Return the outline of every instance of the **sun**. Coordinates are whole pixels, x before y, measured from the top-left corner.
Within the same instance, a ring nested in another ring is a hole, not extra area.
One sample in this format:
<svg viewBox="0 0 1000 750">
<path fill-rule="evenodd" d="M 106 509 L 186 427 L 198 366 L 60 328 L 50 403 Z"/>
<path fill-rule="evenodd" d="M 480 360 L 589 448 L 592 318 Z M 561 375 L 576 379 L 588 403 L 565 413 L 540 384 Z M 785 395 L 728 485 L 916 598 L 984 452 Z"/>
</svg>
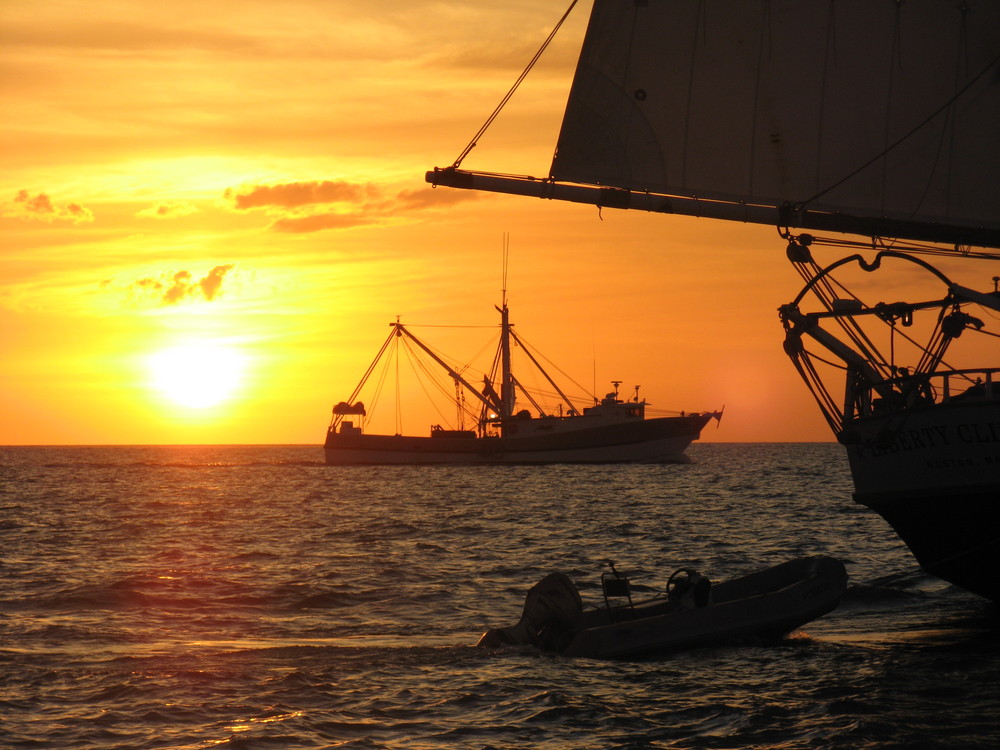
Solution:
<svg viewBox="0 0 1000 750">
<path fill-rule="evenodd" d="M 246 358 L 239 350 L 227 346 L 208 343 L 188 343 L 157 351 L 147 359 L 153 386 L 172 402 L 185 407 L 200 409 L 218 405 L 232 398 L 240 386 L 245 368 Z"/>
</svg>

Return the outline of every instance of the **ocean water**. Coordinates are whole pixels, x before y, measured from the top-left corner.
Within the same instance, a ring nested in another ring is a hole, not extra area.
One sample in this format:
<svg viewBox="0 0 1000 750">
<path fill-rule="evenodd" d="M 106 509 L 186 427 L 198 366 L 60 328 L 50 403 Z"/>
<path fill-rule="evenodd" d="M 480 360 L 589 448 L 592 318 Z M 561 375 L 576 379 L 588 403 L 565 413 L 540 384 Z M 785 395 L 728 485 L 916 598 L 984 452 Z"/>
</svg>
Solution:
<svg viewBox="0 0 1000 750">
<path fill-rule="evenodd" d="M 0 748 L 983 748 L 1000 746 L 1000 620 L 995 606 L 925 575 L 882 520 L 852 503 L 846 461 L 835 444 L 734 445 L 696 444 L 688 465 L 622 466 L 327 468 L 316 446 L 0 448 Z M 635 662 L 571 659 L 522 649 L 488 653 L 473 647 L 484 629 L 516 622 L 528 588 L 549 571 L 562 570 L 576 581 L 586 601 L 597 602 L 602 562 L 612 558 L 638 588 L 660 589 L 675 567 L 692 566 L 718 581 L 799 555 L 835 555 L 847 564 L 851 584 L 840 608 L 777 644 L 703 648 Z"/>
</svg>

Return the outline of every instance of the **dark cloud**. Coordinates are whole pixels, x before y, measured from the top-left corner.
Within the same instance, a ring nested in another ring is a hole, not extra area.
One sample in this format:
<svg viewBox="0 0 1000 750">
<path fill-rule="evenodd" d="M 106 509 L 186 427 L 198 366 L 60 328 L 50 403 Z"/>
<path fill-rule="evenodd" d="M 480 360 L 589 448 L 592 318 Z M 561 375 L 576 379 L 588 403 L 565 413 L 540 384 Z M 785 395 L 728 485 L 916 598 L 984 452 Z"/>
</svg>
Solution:
<svg viewBox="0 0 1000 750">
<path fill-rule="evenodd" d="M 233 201 L 236 208 L 241 210 L 271 207 L 294 208 L 310 205 L 337 203 L 360 203 L 377 198 L 379 190 L 371 184 L 354 183 L 343 181 L 311 181 L 249 186 L 238 190 L 230 189 L 225 192 L 225 197 Z"/>
<path fill-rule="evenodd" d="M 48 195 L 40 193 L 32 197 L 27 190 L 20 190 L 15 198 L 15 203 L 19 204 L 26 212 L 34 214 L 54 214 L 55 210 Z"/>
<path fill-rule="evenodd" d="M 428 187 L 401 191 L 393 195 L 370 183 L 353 183 L 345 181 L 310 181 L 246 186 L 225 191 L 224 196 L 239 210 L 262 209 L 276 217 L 270 227 L 275 231 L 286 233 L 304 233 L 377 224 L 390 217 L 440 208 L 480 197 L 472 191 L 438 190 Z"/>
<path fill-rule="evenodd" d="M 405 190 L 398 193 L 397 198 L 397 203 L 406 208 L 415 210 L 453 205 L 458 203 L 476 199 L 482 196 L 474 191 L 468 190 L 440 189 L 429 186 L 414 190 Z"/>
<path fill-rule="evenodd" d="M 206 300 L 212 301 L 220 290 L 224 276 L 233 268 L 233 264 L 215 266 L 206 276 L 197 282 Z"/>
<path fill-rule="evenodd" d="M 22 189 L 16 195 L 12 203 L 1 207 L 0 214 L 17 218 L 50 222 L 59 221 L 69 221 L 75 223 L 83 223 L 93 221 L 93 215 L 91 211 L 78 203 L 69 203 L 63 206 L 55 205 L 47 194 L 42 192 L 32 195 L 28 190 Z"/>
<path fill-rule="evenodd" d="M 220 294 L 224 277 L 234 268 L 234 264 L 216 265 L 202 278 L 195 280 L 191 272 L 184 270 L 165 275 L 159 279 L 150 277 L 137 280 L 131 284 L 131 289 L 145 296 L 153 295 L 160 304 L 173 305 L 190 298 L 202 298 L 207 301 L 212 301 Z"/>
<path fill-rule="evenodd" d="M 189 203 L 183 202 L 179 203 L 160 203 L 145 209 L 141 210 L 136 213 L 136 217 L 159 219 L 170 219 L 188 215 L 197 212 L 197 208 Z"/>
<path fill-rule="evenodd" d="M 189 271 L 181 271 L 174 274 L 171 285 L 167 289 L 163 296 L 163 301 L 167 304 L 175 304 L 194 292 L 196 288 L 190 283 L 191 275 Z"/>
</svg>

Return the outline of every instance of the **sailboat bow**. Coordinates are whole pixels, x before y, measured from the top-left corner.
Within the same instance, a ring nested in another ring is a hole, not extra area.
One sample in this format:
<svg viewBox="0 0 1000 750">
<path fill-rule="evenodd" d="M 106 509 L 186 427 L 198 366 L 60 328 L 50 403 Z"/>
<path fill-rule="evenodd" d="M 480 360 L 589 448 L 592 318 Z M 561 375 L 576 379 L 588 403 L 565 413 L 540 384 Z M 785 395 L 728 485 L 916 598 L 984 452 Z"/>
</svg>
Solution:
<svg viewBox="0 0 1000 750">
<path fill-rule="evenodd" d="M 594 0 L 551 163 L 543 178 L 461 169 L 461 161 L 425 173 L 431 185 L 776 226 L 790 260 L 807 284 L 801 295 L 780 309 L 787 352 L 849 456 L 857 501 L 878 511 L 895 528 L 927 571 L 984 596 L 1000 601 L 1000 537 L 990 519 L 1000 501 L 1000 370 L 995 332 L 998 289 L 982 291 L 954 283 L 928 263 L 915 264 L 939 285 L 939 295 L 902 303 L 849 292 L 837 279 L 851 267 L 869 273 L 925 254 L 1000 262 L 1000 4 L 992 0 L 832 0 L 713 0 L 709 2 Z M 813 250 L 824 245 L 848 250 L 850 257 L 826 270 L 813 261 Z M 902 346 L 913 342 L 926 317 L 928 340 L 913 346 L 913 362 L 903 359 Z M 959 338 L 984 340 L 966 361 L 955 350 Z M 801 307 L 807 293 L 820 304 L 814 311 Z M 881 335 L 864 333 L 870 323 L 882 327 Z"/>
</svg>

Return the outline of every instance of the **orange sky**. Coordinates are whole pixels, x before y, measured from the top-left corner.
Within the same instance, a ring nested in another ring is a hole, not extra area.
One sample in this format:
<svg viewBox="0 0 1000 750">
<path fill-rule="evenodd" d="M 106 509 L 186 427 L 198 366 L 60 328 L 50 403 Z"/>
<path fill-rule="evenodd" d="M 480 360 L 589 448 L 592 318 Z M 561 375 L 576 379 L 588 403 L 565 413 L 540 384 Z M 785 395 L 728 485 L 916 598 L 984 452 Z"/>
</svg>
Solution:
<svg viewBox="0 0 1000 750">
<path fill-rule="evenodd" d="M 800 284 L 774 228 L 726 224 L 428 187 L 423 172 L 450 164 L 509 87 L 565 8 L 564 0 L 485 3 L 384 0 L 374 5 L 338 0 L 195 2 L 5 0 L 0 7 L 0 76 L 4 105 L 0 182 L 0 444 L 235 443 L 318 443 L 323 439 L 331 404 L 347 397 L 398 314 L 404 322 L 493 324 L 500 291 L 502 237 L 510 233 L 509 297 L 517 330 L 582 383 L 641 382 L 646 398 L 664 409 L 727 409 L 724 421 L 705 430 L 706 441 L 809 441 L 832 437 L 783 353 L 776 308 L 796 294 Z M 545 175 L 589 7 L 582 4 L 531 77 L 463 167 Z M 215 351 L 223 359 L 194 373 L 170 362 L 176 350 L 205 364 Z M 407 431 L 425 435 L 431 416 L 416 415 Z M 231 369 L 230 381 L 213 384 L 211 371 Z"/>
</svg>

